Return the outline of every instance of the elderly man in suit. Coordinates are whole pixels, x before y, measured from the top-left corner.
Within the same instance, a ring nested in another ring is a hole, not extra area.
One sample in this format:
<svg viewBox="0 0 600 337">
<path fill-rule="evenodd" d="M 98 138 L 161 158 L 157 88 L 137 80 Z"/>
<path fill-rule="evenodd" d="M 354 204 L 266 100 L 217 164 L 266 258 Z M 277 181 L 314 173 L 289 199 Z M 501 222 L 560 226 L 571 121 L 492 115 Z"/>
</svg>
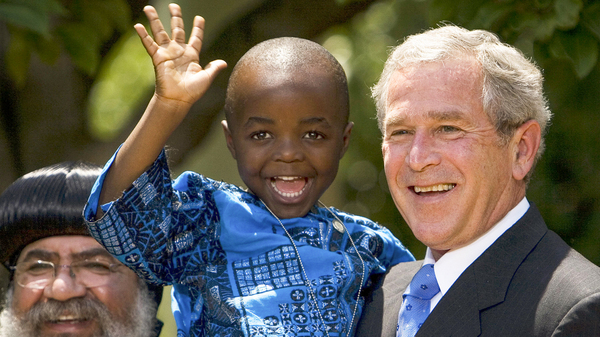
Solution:
<svg viewBox="0 0 600 337">
<path fill-rule="evenodd" d="M 383 135 L 382 149 L 387 180 L 396 205 L 417 239 L 428 247 L 424 261 L 400 264 L 391 269 L 368 299 L 357 332 L 361 336 L 600 336 L 600 269 L 571 248 L 558 236 L 548 229 L 536 207 L 526 199 L 527 183 L 544 148 L 544 135 L 551 117 L 543 92 L 541 71 L 516 49 L 500 42 L 494 34 L 479 30 L 471 31 L 455 26 L 444 26 L 410 37 L 393 51 L 373 92 L 377 104 L 379 125 Z"/>
</svg>

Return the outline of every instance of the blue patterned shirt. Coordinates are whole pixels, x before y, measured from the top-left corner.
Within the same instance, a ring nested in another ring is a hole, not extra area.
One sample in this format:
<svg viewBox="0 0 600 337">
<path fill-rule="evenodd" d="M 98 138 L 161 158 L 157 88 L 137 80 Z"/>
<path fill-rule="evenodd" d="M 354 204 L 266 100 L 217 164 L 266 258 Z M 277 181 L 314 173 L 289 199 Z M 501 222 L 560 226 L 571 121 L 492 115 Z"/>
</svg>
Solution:
<svg viewBox="0 0 600 337">
<path fill-rule="evenodd" d="M 385 272 L 389 266 L 414 259 L 410 252 L 385 228 L 363 217 L 348 214 L 331 208 L 315 207 L 304 217 L 281 220 L 293 239 L 299 255 L 281 225 L 256 196 L 236 186 L 213 180 L 192 172 L 185 172 L 172 182 L 164 151 L 148 171 L 142 174 L 118 201 L 103 206 L 106 212 L 100 220 L 94 220 L 102 183 L 114 157 L 106 165 L 93 190 L 84 212 L 91 234 L 112 254 L 148 282 L 173 285 L 172 306 L 179 336 L 351 336 L 361 314 L 364 300 L 361 296 L 353 319 L 358 289 L 367 286 L 370 274 Z M 336 230 L 333 225 L 333 213 L 344 222 L 348 232 Z M 361 285 L 363 266 L 348 236 L 349 232 L 364 263 L 365 275 Z"/>
</svg>

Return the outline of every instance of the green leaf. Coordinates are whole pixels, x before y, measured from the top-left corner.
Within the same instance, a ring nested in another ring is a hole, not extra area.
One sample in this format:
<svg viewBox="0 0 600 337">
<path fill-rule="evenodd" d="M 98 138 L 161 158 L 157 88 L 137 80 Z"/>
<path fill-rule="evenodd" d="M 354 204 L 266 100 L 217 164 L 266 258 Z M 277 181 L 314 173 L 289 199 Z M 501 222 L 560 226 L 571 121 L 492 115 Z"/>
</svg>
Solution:
<svg viewBox="0 0 600 337">
<path fill-rule="evenodd" d="M 67 51 L 71 57 L 75 65 L 90 76 L 95 74 L 100 60 L 100 46 L 101 42 L 98 38 L 97 34 L 92 27 L 79 23 L 71 23 L 60 26 L 57 30 L 57 33 L 61 38 Z"/>
<path fill-rule="evenodd" d="M 48 14 L 43 12 L 34 10 L 26 6 L 14 4 L 0 3 L 0 20 L 6 22 L 15 26 L 25 28 L 45 36 L 50 36 L 49 23 L 49 18 Z"/>
<path fill-rule="evenodd" d="M 556 0 L 554 5 L 554 9 L 556 14 L 557 24 L 559 28 L 564 29 L 571 29 L 577 26 L 579 19 L 579 14 L 583 6 L 581 0 Z"/>
<path fill-rule="evenodd" d="M 556 33 L 549 46 L 552 54 L 555 58 L 561 58 L 569 60 L 572 64 L 577 75 L 580 79 L 585 77 L 589 74 L 596 64 L 598 60 L 598 55 L 599 49 L 597 40 L 585 31 L 578 31 L 573 34 L 568 34 L 560 32 Z"/>
<path fill-rule="evenodd" d="M 17 86 L 20 87 L 24 85 L 27 75 L 31 51 L 31 48 L 26 37 L 26 33 L 20 30 L 11 30 L 11 37 L 9 45 L 5 55 L 8 74 Z"/>
<path fill-rule="evenodd" d="M 597 39 L 600 39 L 600 3 L 597 2 L 585 8 L 582 13 L 582 24 L 593 34 L 594 34 Z"/>
<path fill-rule="evenodd" d="M 35 39 L 34 49 L 40 58 L 40 60 L 48 64 L 53 64 L 58 58 L 62 52 L 60 44 L 55 37 L 47 38 L 43 37 L 39 37 Z"/>
<path fill-rule="evenodd" d="M 534 6 L 539 9 L 545 9 L 549 7 L 553 4 L 553 1 L 551 0 L 536 0 L 534 1 L 533 2 Z"/>
<path fill-rule="evenodd" d="M 513 5 L 508 4 L 504 4 L 491 2 L 486 4 L 479 8 L 476 15 L 471 23 L 471 27 L 476 28 L 488 29 L 489 30 L 496 24 L 503 19 L 512 12 Z"/>
<path fill-rule="evenodd" d="M 65 15 L 67 12 L 63 6 L 62 6 L 60 1 L 56 0 L 5 0 L 1 2 L 8 3 L 17 4 L 23 7 L 26 7 L 36 11 L 44 13 L 51 14 Z"/>
<path fill-rule="evenodd" d="M 539 18 L 535 13 L 525 12 L 518 12 L 514 14 L 516 15 L 511 16 L 509 20 L 508 24 L 512 30 L 519 32 L 523 30 L 537 25 Z"/>
<path fill-rule="evenodd" d="M 128 4 L 125 0 L 101 0 L 97 2 L 97 6 L 98 10 L 103 12 L 106 17 L 110 19 L 117 31 L 125 31 L 130 28 L 131 24 L 131 10 Z"/>
<path fill-rule="evenodd" d="M 117 136 L 133 117 L 139 102 L 151 92 L 154 84 L 154 73 L 151 59 L 142 45 L 136 33 L 132 30 L 121 37 L 106 57 L 100 68 L 89 97 L 88 106 L 89 124 L 91 133 L 101 140 L 110 140 Z"/>
<path fill-rule="evenodd" d="M 89 5 L 83 8 L 83 17 L 82 21 L 91 25 L 97 30 L 101 39 L 106 39 L 110 37 L 115 30 L 123 32 L 131 28 L 131 14 L 130 9 L 126 2 L 122 0 L 98 0 L 89 3 Z"/>
<path fill-rule="evenodd" d="M 552 14 L 548 15 L 541 16 L 536 26 L 532 27 L 534 34 L 536 40 L 541 41 L 548 41 L 552 36 L 557 26 L 557 21 L 556 16 L 553 12 Z"/>
</svg>

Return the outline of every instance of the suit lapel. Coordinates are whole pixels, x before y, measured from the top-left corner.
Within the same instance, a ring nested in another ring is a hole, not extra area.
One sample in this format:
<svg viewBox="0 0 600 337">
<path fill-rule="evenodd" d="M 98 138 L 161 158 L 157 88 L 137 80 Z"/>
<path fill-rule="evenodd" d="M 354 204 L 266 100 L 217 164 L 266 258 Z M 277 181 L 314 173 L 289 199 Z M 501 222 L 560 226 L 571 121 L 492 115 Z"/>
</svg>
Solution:
<svg viewBox="0 0 600 337">
<path fill-rule="evenodd" d="M 380 294 L 383 298 L 383 309 L 389 314 L 382 314 L 382 331 L 387 332 L 394 332 L 391 336 L 395 336 L 398 322 L 398 316 L 403 300 L 402 296 L 408 285 L 416 273 L 421 268 L 423 261 L 418 261 L 401 263 L 395 266 L 386 276 L 386 281 L 383 285 L 382 290 Z M 382 336 L 387 336 L 385 332 Z"/>
<path fill-rule="evenodd" d="M 470 266 L 466 269 L 440 301 L 418 332 L 416 336 L 477 336 L 481 334 L 480 312 L 497 304 L 503 302 L 508 288 L 515 272 L 523 261 L 545 234 L 548 230 L 535 205 L 531 204 L 529 209 L 524 216 L 500 237 Z"/>
</svg>

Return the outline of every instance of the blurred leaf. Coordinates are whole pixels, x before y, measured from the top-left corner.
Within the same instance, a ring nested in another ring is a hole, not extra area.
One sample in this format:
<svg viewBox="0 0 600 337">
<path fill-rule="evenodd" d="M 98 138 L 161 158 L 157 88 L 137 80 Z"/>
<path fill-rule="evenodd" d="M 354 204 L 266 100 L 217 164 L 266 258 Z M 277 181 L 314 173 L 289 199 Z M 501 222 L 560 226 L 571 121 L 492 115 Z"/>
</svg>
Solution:
<svg viewBox="0 0 600 337">
<path fill-rule="evenodd" d="M 545 9 L 552 5 L 553 4 L 553 0 L 537 0 L 533 1 L 534 6 L 539 9 Z"/>
<path fill-rule="evenodd" d="M 541 16 L 540 19 L 535 27 L 533 27 L 535 39 L 539 41 L 548 41 L 552 36 L 557 26 L 557 21 L 556 16 L 553 12 L 552 15 Z"/>
<path fill-rule="evenodd" d="M 97 78 L 91 91 L 88 102 L 89 127 L 92 134 L 100 140 L 110 140 L 119 135 L 123 128 L 131 119 L 139 103 L 152 88 L 154 83 L 154 74 L 152 62 L 141 43 L 136 33 L 133 30 L 124 34 L 111 50 L 99 70 Z"/>
<path fill-rule="evenodd" d="M 14 4 L 0 3 L 0 20 L 4 21 L 15 26 L 25 28 L 45 36 L 50 36 L 49 17 L 46 13 L 21 5 Z"/>
<path fill-rule="evenodd" d="M 130 28 L 131 20 L 131 10 L 128 4 L 125 0 L 102 0 L 94 2 L 94 6 L 90 6 L 96 10 L 112 22 L 115 29 L 119 31 L 124 31 Z"/>
<path fill-rule="evenodd" d="M 114 30 L 113 23 L 109 17 L 105 16 L 102 12 L 97 10 L 94 6 L 88 6 L 83 8 L 82 9 L 82 15 L 81 20 L 77 21 L 82 25 L 88 26 L 93 29 L 94 33 L 99 41 L 108 39 L 112 34 Z"/>
<path fill-rule="evenodd" d="M 22 6 L 27 7 L 43 12 L 47 13 L 51 15 L 53 14 L 64 15 L 67 13 L 66 9 L 64 8 L 59 0 L 10 0 L 2 2 L 9 3 L 16 3 Z"/>
<path fill-rule="evenodd" d="M 518 12 L 514 14 L 516 15 L 511 16 L 507 22 L 507 26 L 512 30 L 520 33 L 529 28 L 538 26 L 540 19 L 536 13 L 528 12 Z"/>
<path fill-rule="evenodd" d="M 573 65 L 576 73 L 579 79 L 586 77 L 596 64 L 598 59 L 598 44 L 597 40 L 585 31 L 578 31 L 572 34 L 568 34 L 561 32 L 557 32 L 550 43 L 550 50 L 553 56 L 557 58 L 567 58 Z"/>
<path fill-rule="evenodd" d="M 485 4 L 479 8 L 475 17 L 471 23 L 471 27 L 475 28 L 486 29 L 491 29 L 491 27 L 499 21 L 504 18 L 508 15 L 513 11 L 513 6 L 509 4 L 505 4 L 492 2 Z"/>
<path fill-rule="evenodd" d="M 14 28 L 11 32 L 11 38 L 6 55 L 6 59 L 7 71 L 10 77 L 15 83 L 20 88 L 25 82 L 28 69 L 31 50 L 25 32 Z"/>
<path fill-rule="evenodd" d="M 73 60 L 75 65 L 89 75 L 94 75 L 99 64 L 100 58 L 99 51 L 101 42 L 93 28 L 87 25 L 79 23 L 71 23 L 60 26 L 57 30 L 57 33 L 63 41 L 65 48 Z"/>
<path fill-rule="evenodd" d="M 60 55 L 62 51 L 61 47 L 54 37 L 47 38 L 39 36 L 35 38 L 34 37 L 35 43 L 33 46 L 34 50 L 42 61 L 48 64 L 53 64 L 57 60 Z"/>
<path fill-rule="evenodd" d="M 586 8 L 585 8 L 582 14 L 582 23 L 590 32 L 594 34 L 597 39 L 600 39 L 600 3 L 597 2 Z"/>
<path fill-rule="evenodd" d="M 31 30 L 46 37 L 50 37 L 50 17 L 55 14 L 59 15 L 63 15 L 67 12 L 57 0 L 14 0 L 12 1 L 4 1 L 0 2 L 0 21 L 4 21 L 9 24 Z"/>
<path fill-rule="evenodd" d="M 126 2 L 122 0 L 102 0 L 98 1 L 93 1 L 88 3 L 89 5 L 82 8 L 82 19 L 79 21 L 94 28 L 100 40 L 105 40 L 111 37 L 114 31 L 125 31 L 129 28 L 131 17 L 130 9 Z"/>
<path fill-rule="evenodd" d="M 554 6 L 557 22 L 558 27 L 562 29 L 571 29 L 577 26 L 579 19 L 579 14 L 583 6 L 581 0 L 555 0 Z"/>
</svg>

